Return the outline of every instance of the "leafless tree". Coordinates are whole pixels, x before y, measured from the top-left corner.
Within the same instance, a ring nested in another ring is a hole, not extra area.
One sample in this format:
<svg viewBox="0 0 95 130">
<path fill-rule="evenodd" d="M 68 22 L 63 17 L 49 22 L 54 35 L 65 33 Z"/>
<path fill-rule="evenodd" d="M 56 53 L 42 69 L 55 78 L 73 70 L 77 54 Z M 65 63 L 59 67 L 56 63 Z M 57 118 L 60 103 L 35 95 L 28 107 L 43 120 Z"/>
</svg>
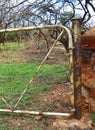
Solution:
<svg viewBox="0 0 95 130">
<path fill-rule="evenodd" d="M 68 25 L 69 27 L 70 23 L 71 18 L 75 16 L 75 15 L 79 15 L 81 17 L 82 21 L 82 23 L 86 23 L 93 17 L 89 9 L 89 8 L 92 9 L 93 12 L 95 12 L 95 4 L 94 0 L 23 0 L 19 2 L 19 0 L 0 0 L 0 28 L 16 27 L 21 26 L 25 26 L 47 24 L 60 24 L 60 23 L 64 25 Z"/>
<path fill-rule="evenodd" d="M 94 12 L 95 14 L 95 1 L 93 0 L 19 0 L 0 0 L 0 28 L 20 27 L 25 26 L 33 26 L 44 25 L 61 24 L 69 27 L 70 29 L 71 24 L 71 20 L 74 16 L 78 16 L 81 17 L 81 22 L 83 26 L 83 27 L 88 28 L 91 26 L 92 22 L 91 23 L 88 21 L 90 21 L 93 16 Z M 58 35 L 60 32 L 61 31 L 57 29 L 56 35 Z M 63 38 L 59 41 L 63 42 L 64 40 L 64 38 Z M 66 37 L 65 42 L 69 39 L 67 38 Z M 55 33 L 56 29 L 52 32 Z M 67 44 L 65 46 L 67 49 Z M 91 9 L 92 11 L 90 11 Z M 89 22 L 89 24 L 87 23 Z M 92 13 L 93 11 L 93 14 Z"/>
</svg>

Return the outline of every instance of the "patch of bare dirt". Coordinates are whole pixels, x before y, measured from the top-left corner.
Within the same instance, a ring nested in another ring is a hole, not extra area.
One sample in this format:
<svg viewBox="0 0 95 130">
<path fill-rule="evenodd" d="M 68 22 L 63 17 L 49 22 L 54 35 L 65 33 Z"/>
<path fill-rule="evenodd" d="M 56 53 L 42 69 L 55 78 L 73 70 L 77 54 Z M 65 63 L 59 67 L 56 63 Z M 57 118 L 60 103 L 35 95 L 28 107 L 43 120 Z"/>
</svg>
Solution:
<svg viewBox="0 0 95 130">
<path fill-rule="evenodd" d="M 62 118 L 64 119 L 56 119 L 53 123 L 53 125 L 56 129 L 61 130 L 92 130 L 92 129 L 94 130 L 94 128 L 92 128 L 91 124 L 92 124 L 92 122 L 89 117 L 88 115 L 84 115 L 81 119 L 82 120 L 71 119 L 65 120 L 67 119 Z"/>
</svg>

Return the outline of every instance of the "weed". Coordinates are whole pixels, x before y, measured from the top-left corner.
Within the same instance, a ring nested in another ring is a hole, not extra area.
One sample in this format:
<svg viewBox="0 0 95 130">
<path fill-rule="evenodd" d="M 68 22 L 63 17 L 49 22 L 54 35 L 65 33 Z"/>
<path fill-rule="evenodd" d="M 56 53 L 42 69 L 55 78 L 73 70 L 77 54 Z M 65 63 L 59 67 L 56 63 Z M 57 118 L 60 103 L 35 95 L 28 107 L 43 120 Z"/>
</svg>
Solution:
<svg viewBox="0 0 95 130">
<path fill-rule="evenodd" d="M 95 121 L 95 114 L 90 114 L 90 118 L 94 121 Z"/>
</svg>

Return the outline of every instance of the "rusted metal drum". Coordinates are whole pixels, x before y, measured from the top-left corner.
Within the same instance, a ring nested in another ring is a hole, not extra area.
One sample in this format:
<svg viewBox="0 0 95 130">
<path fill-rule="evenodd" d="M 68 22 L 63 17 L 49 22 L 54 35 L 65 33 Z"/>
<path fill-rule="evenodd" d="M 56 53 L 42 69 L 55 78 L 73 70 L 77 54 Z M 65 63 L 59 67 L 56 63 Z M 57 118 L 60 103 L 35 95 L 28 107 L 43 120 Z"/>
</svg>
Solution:
<svg viewBox="0 0 95 130">
<path fill-rule="evenodd" d="M 95 50 L 95 27 L 90 28 L 88 31 L 86 31 L 81 37 L 81 49 L 88 50 Z"/>
<path fill-rule="evenodd" d="M 87 35 L 81 37 L 81 48 L 85 50 L 95 50 L 95 36 L 85 36 Z"/>
</svg>

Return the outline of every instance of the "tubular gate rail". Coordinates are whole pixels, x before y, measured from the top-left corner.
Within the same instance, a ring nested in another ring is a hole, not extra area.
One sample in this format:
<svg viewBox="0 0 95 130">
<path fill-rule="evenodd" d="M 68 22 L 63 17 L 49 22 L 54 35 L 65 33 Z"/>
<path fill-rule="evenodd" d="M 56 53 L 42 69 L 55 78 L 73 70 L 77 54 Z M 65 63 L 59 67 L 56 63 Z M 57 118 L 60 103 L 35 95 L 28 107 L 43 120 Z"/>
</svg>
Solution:
<svg viewBox="0 0 95 130">
<path fill-rule="evenodd" d="M 26 87 L 21 94 L 18 100 L 14 106 L 15 107 L 11 107 L 11 105 L 5 100 L 3 96 L 0 96 L 0 97 L 4 103 L 8 106 L 9 106 L 10 109 L 0 109 L 0 112 L 17 113 L 22 113 L 40 115 L 38 114 L 44 115 L 48 115 L 65 116 L 71 116 L 74 112 L 75 110 L 75 117 L 78 119 L 82 118 L 81 117 L 81 100 L 80 102 L 81 96 L 81 81 L 80 77 L 81 77 L 79 62 L 79 48 L 78 48 L 80 43 L 76 41 L 80 39 L 78 38 L 80 34 L 79 34 L 80 32 L 78 30 L 79 23 L 78 25 L 79 20 L 78 19 L 74 19 L 73 31 L 74 37 L 74 44 L 73 43 L 71 31 L 66 27 L 61 25 L 51 25 L 45 26 L 29 27 L 16 28 L 8 29 L 4 29 L 0 30 L 1 34 L 3 32 L 14 32 L 18 31 L 33 30 L 44 29 L 44 28 L 48 29 L 53 28 L 61 28 L 62 30 L 62 31 L 59 35 L 55 41 L 47 54 L 42 61 L 35 73 L 31 79 Z M 71 111 L 71 113 L 64 113 L 48 112 L 31 111 L 25 110 L 16 110 L 16 108 L 20 102 L 24 95 L 27 91 L 32 83 L 36 77 L 39 71 L 50 54 L 58 40 L 62 37 L 63 33 L 63 29 L 64 30 L 67 32 L 68 36 L 68 45 L 69 61 L 70 77 L 70 88 L 71 100 L 70 98 L 72 108 Z M 73 54 L 77 55 L 76 56 L 75 59 Z M 76 49 L 74 49 L 74 45 L 75 46 Z"/>
</svg>

